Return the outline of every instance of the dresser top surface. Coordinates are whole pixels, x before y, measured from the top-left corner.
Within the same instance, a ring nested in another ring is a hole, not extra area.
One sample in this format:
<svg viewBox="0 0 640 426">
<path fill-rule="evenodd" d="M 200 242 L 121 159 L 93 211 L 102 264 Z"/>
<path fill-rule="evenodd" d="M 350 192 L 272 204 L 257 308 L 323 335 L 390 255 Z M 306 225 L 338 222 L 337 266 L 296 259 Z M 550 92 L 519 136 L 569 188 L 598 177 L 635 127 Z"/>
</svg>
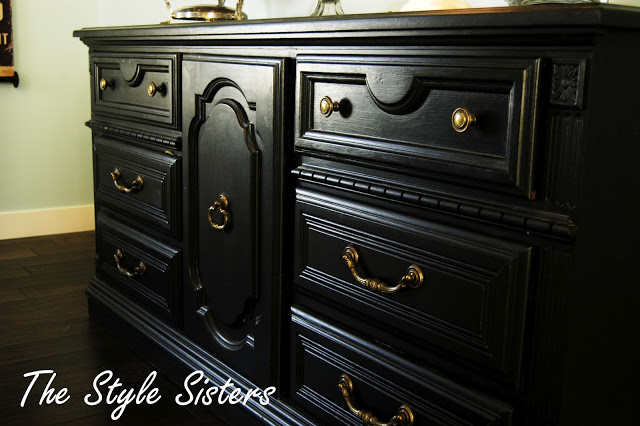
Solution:
<svg viewBox="0 0 640 426">
<path fill-rule="evenodd" d="M 311 38 L 316 39 L 340 38 L 345 39 L 385 36 L 401 37 L 451 35 L 458 33 L 484 35 L 514 33 L 534 33 L 538 32 L 560 34 L 593 33 L 605 28 L 640 29 L 640 8 L 599 4 L 595 5 L 545 5 L 493 8 L 486 8 L 364 15 L 346 15 L 338 17 L 317 17 L 215 22 L 192 22 L 124 27 L 85 28 L 74 32 L 74 37 L 81 37 L 88 45 L 101 39 L 122 40 L 165 39 L 169 42 L 185 38 L 253 40 L 257 39 L 284 40 Z"/>
</svg>

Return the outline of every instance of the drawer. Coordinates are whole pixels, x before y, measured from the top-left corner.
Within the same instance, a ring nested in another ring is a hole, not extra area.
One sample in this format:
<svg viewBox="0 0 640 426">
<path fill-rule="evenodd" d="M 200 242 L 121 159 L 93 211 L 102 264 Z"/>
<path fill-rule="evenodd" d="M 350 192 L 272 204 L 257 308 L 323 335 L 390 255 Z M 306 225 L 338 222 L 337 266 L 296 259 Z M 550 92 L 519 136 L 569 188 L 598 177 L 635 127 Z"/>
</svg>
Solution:
<svg viewBox="0 0 640 426">
<path fill-rule="evenodd" d="M 372 415 L 384 424 L 397 415 L 414 419 L 412 423 L 398 419 L 397 425 L 425 425 L 430 424 L 463 425 L 510 425 L 513 409 L 508 405 L 479 393 L 472 391 L 423 368 L 413 365 L 348 331 L 343 330 L 297 306 L 292 306 L 291 389 L 292 402 L 316 418 L 319 424 L 344 424 L 359 425 L 364 424 L 353 411 L 361 410 L 361 416 Z"/>
<path fill-rule="evenodd" d="M 532 161 L 539 60 L 531 59 L 477 58 L 365 57 L 299 56 L 298 95 L 299 103 L 296 148 L 297 152 L 343 159 L 413 175 L 461 180 L 467 184 L 532 197 Z"/>
<path fill-rule="evenodd" d="M 177 79 L 176 67 L 177 59 L 176 55 L 150 55 L 138 54 L 134 56 L 122 54 L 95 54 L 90 57 L 93 78 L 92 101 L 93 111 L 95 115 L 149 124 L 153 124 L 177 130 L 178 117 L 176 115 L 178 110 Z"/>
<path fill-rule="evenodd" d="M 106 215 L 98 215 L 96 226 L 97 261 L 96 268 L 97 275 L 137 301 L 167 319 L 179 322 L 179 317 L 176 311 L 180 287 L 181 251 L 177 249 L 126 226 Z"/>
<path fill-rule="evenodd" d="M 468 232 L 304 189 L 299 188 L 296 195 L 295 280 L 297 290 L 344 313 L 339 320 L 360 332 L 396 348 L 419 360 L 438 355 L 444 365 L 455 359 L 471 365 L 498 381 L 519 387 L 532 247 Z"/>
<path fill-rule="evenodd" d="M 125 215 L 133 215 L 177 237 L 181 235 L 180 220 L 180 199 L 179 195 L 180 183 L 180 158 L 166 153 L 148 150 L 110 139 L 96 136 L 94 140 L 94 160 L 95 200 L 111 205 L 115 211 Z"/>
</svg>

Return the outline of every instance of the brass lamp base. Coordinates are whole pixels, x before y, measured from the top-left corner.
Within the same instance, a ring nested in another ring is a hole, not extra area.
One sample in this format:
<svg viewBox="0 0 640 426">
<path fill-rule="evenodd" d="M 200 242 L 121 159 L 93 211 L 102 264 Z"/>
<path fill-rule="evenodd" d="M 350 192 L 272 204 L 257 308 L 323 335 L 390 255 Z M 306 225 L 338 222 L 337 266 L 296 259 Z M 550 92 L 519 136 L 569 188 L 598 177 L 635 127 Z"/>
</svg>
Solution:
<svg viewBox="0 0 640 426">
<path fill-rule="evenodd" d="M 224 6 L 224 0 L 219 0 L 218 5 L 198 5 L 181 8 L 176 10 L 172 10 L 168 1 L 164 0 L 170 11 L 171 20 L 189 20 L 204 21 L 227 20 L 243 20 L 247 19 L 246 13 L 242 12 L 243 0 L 238 1 L 235 10 Z"/>
</svg>

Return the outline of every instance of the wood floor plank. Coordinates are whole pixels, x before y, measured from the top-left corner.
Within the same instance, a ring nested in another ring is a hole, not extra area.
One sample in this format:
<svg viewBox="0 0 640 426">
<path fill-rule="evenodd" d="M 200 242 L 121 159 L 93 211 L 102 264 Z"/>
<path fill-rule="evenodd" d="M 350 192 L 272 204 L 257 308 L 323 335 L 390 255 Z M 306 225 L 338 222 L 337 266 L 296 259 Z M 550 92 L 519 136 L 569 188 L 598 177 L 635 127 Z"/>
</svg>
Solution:
<svg viewBox="0 0 640 426">
<path fill-rule="evenodd" d="M 60 245 L 79 244 L 83 243 L 91 246 L 95 246 L 95 234 L 92 230 L 91 232 L 85 232 L 65 234 L 54 235 L 50 237 L 51 242 L 56 245 Z"/>
<path fill-rule="evenodd" d="M 33 287 L 47 285 L 85 280 L 88 282 L 89 279 L 94 276 L 94 263 L 92 259 L 88 259 L 83 263 L 79 263 L 78 270 L 57 273 L 47 274 L 39 276 L 32 276 L 4 279 L 0 279 L 0 288 L 4 289 L 21 288 Z"/>
<path fill-rule="evenodd" d="M 18 249 L 8 250 L 4 250 L 0 251 L 0 261 L 8 261 L 33 257 L 37 257 L 39 255 L 31 249 L 25 248 L 20 248 Z"/>
<path fill-rule="evenodd" d="M 39 265 L 47 265 L 57 263 L 62 263 L 84 259 L 93 259 L 95 256 L 95 251 L 84 248 L 71 252 L 62 253 L 58 252 L 47 255 L 42 255 L 11 260 L 4 260 L 0 261 L 0 271 L 10 269 Z"/>
<path fill-rule="evenodd" d="M 16 345 L 59 337 L 77 335 L 96 331 L 100 329 L 98 325 L 92 322 L 86 317 L 60 322 L 50 322 L 33 326 L 29 326 L 4 330 L 0 336 L 0 348 L 8 346 Z"/>
<path fill-rule="evenodd" d="M 75 293 L 78 291 L 86 290 L 89 283 L 89 278 L 78 281 L 74 281 L 38 286 L 24 288 L 19 290 L 26 298 L 35 298 L 57 296 L 71 293 Z"/>
<path fill-rule="evenodd" d="M 19 289 L 10 289 L 4 290 L 0 289 L 0 304 L 8 302 L 18 301 L 19 300 L 23 300 L 27 298 Z"/>
<path fill-rule="evenodd" d="M 68 309 L 80 306 L 87 300 L 83 291 L 75 290 L 74 292 L 67 294 L 42 298 L 28 299 L 0 304 L 0 322 L 9 320 L 12 318 L 17 318 L 42 314 L 47 312 L 52 313 L 59 312 L 63 312 Z"/>
<path fill-rule="evenodd" d="M 114 343 L 109 350 L 96 351 L 92 349 L 71 352 L 50 356 L 45 356 L 35 359 L 25 360 L 6 366 L 0 366 L 0 387 L 6 386 L 23 388 L 25 384 L 23 374 L 27 372 L 48 369 L 53 370 L 57 373 L 65 376 L 74 372 L 99 369 L 101 371 L 108 369 L 118 370 L 119 365 L 139 359 L 129 348 L 123 345 L 118 346 Z M 116 341 L 112 335 L 105 333 L 100 338 L 104 340 L 111 340 Z M 0 398 L 4 394 L 0 392 Z"/>
<path fill-rule="evenodd" d="M 31 237 L 15 239 L 0 240 L 0 250 L 10 250 L 16 248 L 31 248 L 43 246 L 50 246 L 54 244 L 50 236 L 41 236 L 37 237 Z"/>
<path fill-rule="evenodd" d="M 94 275 L 95 265 L 93 258 L 83 259 L 64 262 L 51 264 L 41 264 L 30 266 L 26 266 L 25 269 L 30 275 L 36 277 L 38 276 L 63 274 L 75 272 L 77 273 L 84 272 L 90 277 Z"/>
<path fill-rule="evenodd" d="M 0 348 L 0 365 L 7 365 L 31 359 L 37 359 L 43 357 L 58 355 L 70 352 L 92 349 L 98 350 L 107 348 L 114 343 L 95 338 L 94 333 L 86 333 L 86 334 L 58 337 L 15 345 L 7 346 Z"/>
<path fill-rule="evenodd" d="M 18 327 L 35 326 L 52 322 L 56 322 L 69 321 L 80 318 L 86 318 L 88 311 L 86 295 L 83 290 L 78 292 L 49 298 L 28 299 L 0 304 L 0 332 Z"/>
<path fill-rule="evenodd" d="M 61 245 L 54 245 L 37 248 L 32 249 L 37 255 L 42 256 L 48 256 L 56 254 L 61 254 L 66 253 L 72 255 L 77 252 L 86 251 L 90 251 L 95 252 L 95 245 L 85 242 L 80 242 L 82 243 L 77 243 Z"/>
<path fill-rule="evenodd" d="M 12 269 L 9 269 L 1 271 L 0 272 L 0 283 L 4 280 L 13 279 L 17 278 L 30 277 L 31 275 L 26 269 L 22 268 L 16 268 Z M 0 288 L 2 288 L 1 286 L 0 284 Z"/>
</svg>

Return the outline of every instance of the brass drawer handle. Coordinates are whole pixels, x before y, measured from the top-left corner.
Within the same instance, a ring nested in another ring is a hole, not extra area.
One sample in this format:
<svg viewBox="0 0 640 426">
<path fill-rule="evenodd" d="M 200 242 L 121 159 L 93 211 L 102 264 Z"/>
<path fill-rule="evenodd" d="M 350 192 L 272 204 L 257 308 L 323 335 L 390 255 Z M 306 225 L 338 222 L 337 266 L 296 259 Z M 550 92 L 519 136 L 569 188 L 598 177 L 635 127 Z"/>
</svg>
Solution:
<svg viewBox="0 0 640 426">
<path fill-rule="evenodd" d="M 114 85 L 114 81 L 112 80 L 108 80 L 105 78 L 101 78 L 99 82 L 99 87 L 101 91 L 105 91 L 108 87 L 113 87 Z"/>
<path fill-rule="evenodd" d="M 220 194 L 218 199 L 213 205 L 209 207 L 208 212 L 208 220 L 211 227 L 218 231 L 222 231 L 229 225 L 230 221 L 229 203 L 228 199 L 224 194 Z M 218 209 L 222 215 L 224 220 L 222 224 L 215 223 L 213 219 L 213 213 Z"/>
<path fill-rule="evenodd" d="M 374 291 L 381 293 L 394 293 L 405 287 L 417 288 L 421 286 L 424 280 L 423 274 L 421 270 L 418 266 L 414 265 L 409 266 L 405 274 L 396 286 L 391 287 L 376 278 L 365 278 L 360 276 L 356 269 L 359 260 L 359 256 L 355 247 L 350 245 L 344 248 L 342 259 L 345 261 L 353 276 L 357 282 Z"/>
<path fill-rule="evenodd" d="M 114 255 L 115 262 L 118 269 L 120 273 L 130 278 L 137 276 L 141 276 L 146 272 L 146 267 L 144 263 L 140 261 L 138 266 L 134 268 L 133 272 L 128 269 L 124 268 L 121 263 L 123 256 L 122 250 L 118 249 Z"/>
<path fill-rule="evenodd" d="M 350 411 L 363 422 L 364 425 L 385 426 L 412 426 L 414 421 L 414 416 L 411 409 L 405 405 L 400 406 L 397 411 L 396 415 L 392 417 L 388 423 L 381 423 L 370 411 L 361 410 L 356 408 L 352 400 L 353 388 L 353 384 L 351 380 L 346 374 L 342 374 L 339 379 L 338 386 Z"/>
<path fill-rule="evenodd" d="M 339 111 L 340 105 L 339 107 L 339 102 L 334 102 L 330 97 L 326 96 L 321 99 L 320 104 L 320 110 L 321 114 L 325 117 L 329 117 L 334 111 Z"/>
<path fill-rule="evenodd" d="M 113 172 L 111 172 L 111 176 L 113 180 L 115 186 L 120 192 L 124 193 L 128 193 L 139 190 L 141 189 L 144 183 L 142 176 L 138 175 L 136 179 L 132 183 L 129 187 L 118 183 L 119 178 L 121 177 L 121 173 L 119 168 L 115 168 Z"/>
<path fill-rule="evenodd" d="M 166 89 L 164 84 L 157 86 L 154 82 L 150 82 L 147 89 L 148 89 L 148 95 L 151 97 L 155 96 L 157 92 L 161 94 L 165 93 Z"/>
<path fill-rule="evenodd" d="M 462 107 L 458 108 L 453 112 L 451 120 L 453 129 L 457 132 L 461 133 L 466 131 L 469 127 L 476 122 L 476 116 L 470 112 L 467 108 Z"/>
</svg>

